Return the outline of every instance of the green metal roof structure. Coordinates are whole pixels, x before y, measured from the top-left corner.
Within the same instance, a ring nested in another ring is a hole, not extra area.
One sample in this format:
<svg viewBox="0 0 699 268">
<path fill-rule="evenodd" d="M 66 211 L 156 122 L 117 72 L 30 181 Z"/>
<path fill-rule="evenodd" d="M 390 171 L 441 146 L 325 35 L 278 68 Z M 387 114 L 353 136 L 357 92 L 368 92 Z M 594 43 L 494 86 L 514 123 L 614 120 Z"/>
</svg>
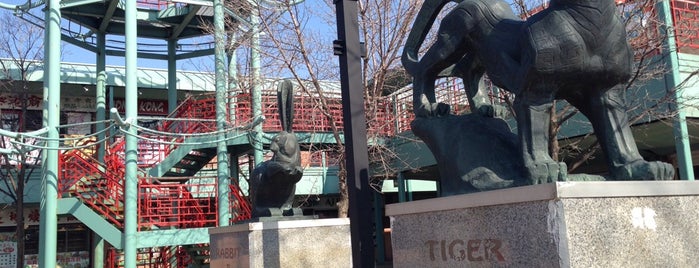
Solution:
<svg viewBox="0 0 699 268">
<path fill-rule="evenodd" d="M 164 1 L 122 1 L 118 0 L 96 1 L 61 1 L 57 0 L 39 1 L 29 1 L 22 5 L 0 4 L 1 8 L 12 9 L 25 20 L 43 27 L 46 32 L 44 41 L 46 45 L 43 74 L 45 110 L 49 141 L 44 160 L 44 184 L 42 198 L 40 229 L 39 267 L 56 267 L 56 239 L 57 209 L 58 141 L 59 108 L 61 79 L 60 46 L 54 44 L 65 41 L 95 53 L 97 63 L 95 72 L 97 80 L 72 81 L 86 83 L 95 82 L 97 95 L 97 121 L 106 119 L 105 96 L 107 79 L 105 62 L 107 55 L 123 56 L 126 62 L 123 75 L 125 91 L 125 115 L 127 121 L 137 117 L 137 107 L 139 80 L 137 76 L 137 58 L 163 59 L 168 61 L 167 89 L 170 106 L 168 110 L 173 111 L 177 102 L 177 76 L 175 68 L 175 60 L 214 54 L 218 63 L 224 61 L 222 33 L 224 14 L 223 1 L 196 1 L 186 2 Z M 136 159 L 138 150 L 136 137 L 126 135 L 124 227 L 123 235 L 124 267 L 136 268 L 137 244 L 137 170 Z M 224 166 L 219 171 L 219 201 L 228 204 L 228 175 L 225 143 L 218 148 L 219 166 Z M 210 35 L 207 25 L 215 24 L 214 30 L 218 43 L 212 42 L 205 48 L 200 46 L 190 50 L 184 48 L 179 40 Z M 226 75 L 225 66 L 217 65 L 214 81 L 217 96 L 226 94 L 225 87 Z M 229 206 L 220 206 L 219 216 L 226 225 L 230 216 Z M 161 49 L 156 49 L 142 41 L 150 39 L 160 39 Z M 240 15 L 227 10 L 231 17 L 248 17 L 252 14 Z M 136 135 L 136 128 L 127 127 L 127 134 Z M 152 85 L 158 82 L 150 80 L 145 83 Z M 105 126 L 100 124 L 96 130 L 101 131 Z M 224 115 L 225 110 L 218 110 L 217 114 Z M 42 6 L 41 12 L 31 10 Z M 225 103 L 216 106 L 225 109 Z M 122 81 L 111 81 L 118 84 Z"/>
</svg>

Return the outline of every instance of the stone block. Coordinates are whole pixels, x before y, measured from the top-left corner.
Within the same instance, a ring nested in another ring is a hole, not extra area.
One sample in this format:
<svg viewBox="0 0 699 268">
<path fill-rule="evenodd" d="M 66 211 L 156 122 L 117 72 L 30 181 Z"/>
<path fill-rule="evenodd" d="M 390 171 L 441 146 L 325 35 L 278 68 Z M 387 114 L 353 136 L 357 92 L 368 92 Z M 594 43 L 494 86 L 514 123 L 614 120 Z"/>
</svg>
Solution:
<svg viewBox="0 0 699 268">
<path fill-rule="evenodd" d="M 387 205 L 386 214 L 391 217 L 393 256 L 393 267 L 699 267 L 699 258 L 695 257 L 699 249 L 699 183 L 686 181 L 616 182 L 562 182 L 513 188 Z"/>
<path fill-rule="evenodd" d="M 256 267 L 297 267 L 301 268 L 312 267 L 352 267 L 352 258 L 349 219 L 345 218 L 321 219 L 253 222 L 238 224 L 230 226 L 213 228 L 209 230 L 210 238 L 211 268 Z"/>
</svg>

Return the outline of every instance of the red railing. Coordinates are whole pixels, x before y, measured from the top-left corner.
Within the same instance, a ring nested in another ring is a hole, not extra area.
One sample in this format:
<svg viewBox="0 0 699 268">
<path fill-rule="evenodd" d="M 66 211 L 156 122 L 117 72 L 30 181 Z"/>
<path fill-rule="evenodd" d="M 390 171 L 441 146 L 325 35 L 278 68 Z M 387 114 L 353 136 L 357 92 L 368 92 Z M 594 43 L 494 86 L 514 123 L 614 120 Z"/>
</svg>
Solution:
<svg viewBox="0 0 699 268">
<path fill-rule="evenodd" d="M 163 118 L 161 122 L 157 125 L 155 130 L 169 133 L 190 134 L 216 131 L 216 126 L 215 99 L 211 98 L 213 95 L 206 94 L 198 97 L 200 98 L 190 97 L 183 101 L 177 109 L 167 118 Z M 185 138 L 182 136 L 177 137 L 147 133 L 140 133 L 138 134 L 145 139 L 138 139 L 138 167 L 142 169 L 148 169 L 160 163 L 173 151 L 178 147 L 175 143 L 185 142 Z M 119 138 L 112 146 L 114 152 L 124 161 L 124 155 L 125 139 Z"/>
<path fill-rule="evenodd" d="M 217 203 L 216 194 L 217 186 L 215 177 L 199 177 L 190 179 L 191 182 L 196 179 L 202 183 L 174 184 L 157 184 L 141 182 L 139 186 L 138 202 L 139 220 L 139 230 L 143 229 L 164 228 L 174 227 L 181 228 L 192 228 L 208 226 L 216 226 L 218 220 L 216 201 Z"/>
<path fill-rule="evenodd" d="M 218 218 L 217 189 L 218 185 L 216 177 L 200 177 L 190 177 L 187 184 L 171 184 L 149 183 L 142 179 L 139 185 L 139 230 L 174 227 L 179 228 L 191 228 L 217 226 Z M 230 186 L 229 202 L 232 223 L 250 219 L 251 215 L 251 208 L 247 199 L 238 185 L 233 182 Z M 159 178 L 148 178 L 152 181 L 157 182 Z"/>
<path fill-rule="evenodd" d="M 185 247 L 183 246 L 177 246 L 173 257 L 177 264 L 176 268 L 184 268 L 193 267 L 189 265 L 194 261 L 192 257 Z"/>
<path fill-rule="evenodd" d="M 682 52 L 697 53 L 699 48 L 699 23 L 699 8 L 697 5 L 697 1 L 691 0 L 672 0 L 671 3 L 677 45 L 679 51 Z"/>
<path fill-rule="evenodd" d="M 336 127 L 341 130 L 343 126 L 342 115 L 342 105 L 340 99 L 330 99 L 327 103 L 327 109 L 322 109 L 320 104 L 308 97 L 300 97 L 298 96 L 294 98 L 294 117 L 292 129 L 296 132 L 328 132 L 332 131 L 331 119 L 323 113 L 328 113 L 334 121 Z M 269 90 L 262 93 L 261 100 L 262 113 L 266 119 L 263 124 L 263 130 L 269 132 L 275 132 L 281 130 L 279 111 L 277 105 L 276 91 Z M 233 100 L 237 105 L 235 111 L 237 125 L 244 125 L 244 122 L 250 122 L 252 118 L 251 98 L 251 94 L 238 94 Z"/>
<path fill-rule="evenodd" d="M 78 150 L 68 150 L 59 159 L 59 166 L 61 172 L 60 177 L 61 178 L 58 182 L 58 195 L 60 196 L 69 192 L 70 188 L 82 179 L 88 179 L 96 175 L 101 175 L 99 172 L 95 175 L 95 171 L 100 168 L 93 166 L 95 165 L 94 161 L 90 161 L 86 160 L 84 155 Z"/>
<path fill-rule="evenodd" d="M 204 94 L 197 96 L 191 96 L 184 100 L 171 115 L 164 119 L 157 126 L 155 130 L 168 133 L 190 134 L 216 131 L 216 123 L 215 96 L 211 94 Z M 183 137 L 175 137 L 141 133 L 140 135 L 151 140 L 139 140 L 138 145 L 139 149 L 139 167 L 146 169 L 151 167 L 159 163 L 173 151 L 178 147 L 172 143 L 177 143 L 186 141 Z"/>
<path fill-rule="evenodd" d="M 148 178 L 143 170 L 161 162 L 176 146 L 167 143 L 182 142 L 184 138 L 175 138 L 139 133 L 148 139 L 138 139 L 139 197 L 139 230 L 174 227 L 185 228 L 208 226 L 215 226 L 217 222 L 216 187 L 215 178 L 196 178 L 190 178 L 188 184 L 161 184 L 157 178 Z M 59 183 L 62 195 L 67 193 L 78 198 L 118 227 L 122 227 L 124 197 L 125 141 L 124 137 L 120 137 L 107 149 L 103 165 L 82 150 L 71 150 L 62 154 L 61 161 L 62 176 Z M 209 132 L 216 130 L 215 117 L 215 100 L 211 98 L 198 98 L 191 97 L 182 104 L 173 115 L 180 119 L 193 119 L 191 120 L 165 120 L 157 129 L 164 132 L 185 133 Z M 235 209 L 233 221 L 250 218 L 250 206 L 237 185 L 231 185 L 231 207 Z M 202 183 L 191 183 L 195 180 Z"/>
<path fill-rule="evenodd" d="M 203 94 L 196 96 L 190 96 L 182 102 L 172 114 L 168 116 L 168 118 L 179 119 L 210 119 L 208 120 L 192 120 L 188 121 L 166 120 L 156 129 L 161 131 L 173 133 L 189 133 L 208 132 L 216 130 L 216 122 L 212 120 L 216 118 L 215 94 Z"/>
<path fill-rule="evenodd" d="M 249 201 L 240 188 L 238 184 L 230 183 L 230 192 L 229 197 L 231 217 L 231 223 L 234 223 L 250 219 L 252 215 L 252 209 Z"/>
<path fill-rule="evenodd" d="M 380 97 L 373 102 L 368 103 L 366 108 L 368 135 L 385 136 L 392 136 L 398 133 L 410 130 L 409 124 L 414 118 L 412 110 L 412 92 L 404 91 L 385 97 Z M 330 116 L 339 132 L 343 130 L 342 104 L 339 94 L 328 97 L 324 108 L 318 101 L 318 97 L 302 96 L 296 95 L 294 103 L 294 119 L 292 128 L 296 132 L 328 132 L 332 131 Z M 437 86 L 437 100 L 451 105 L 453 113 L 458 114 L 469 112 L 468 102 L 462 85 L 451 78 L 440 80 Z M 261 93 L 261 101 L 262 113 L 266 119 L 263 125 L 263 130 L 267 132 L 276 132 L 281 130 L 277 105 L 276 90 L 266 90 Z M 235 113 L 236 125 L 243 125 L 252 119 L 251 94 L 239 94 L 230 101 L 236 103 Z"/>
<path fill-rule="evenodd" d="M 184 246 L 177 246 L 175 247 L 162 247 L 138 249 L 136 257 L 136 263 L 138 267 L 143 268 L 188 268 L 193 262 L 193 258 Z M 111 246 L 107 251 L 104 267 L 111 268 L 124 267 L 124 254 Z"/>
<path fill-rule="evenodd" d="M 187 184 L 162 184 L 158 182 L 158 178 L 146 177 L 141 175 L 139 180 L 138 191 L 139 230 L 149 230 L 155 228 L 192 228 L 208 226 L 216 226 L 218 219 L 216 194 L 217 186 L 215 177 L 193 177 L 189 179 Z M 65 189 L 62 193 L 68 193 L 80 199 L 87 205 L 102 215 L 111 223 L 118 227 L 123 227 L 124 193 L 124 169 L 123 162 L 115 154 L 108 154 L 107 159 L 116 157 L 117 160 L 107 160 L 106 172 L 99 171 L 105 168 L 94 165 L 97 161 L 88 159 L 72 153 L 63 166 L 64 172 L 69 172 L 80 178 L 67 189 L 65 185 L 60 188 Z M 251 210 L 248 200 L 236 184 L 231 184 L 230 189 L 230 203 L 232 216 L 232 223 L 251 218 Z"/>
<path fill-rule="evenodd" d="M 71 150 L 63 153 L 59 159 L 59 163 L 61 172 L 59 180 L 58 196 L 73 196 L 79 199 L 85 204 L 97 212 L 104 216 L 106 220 L 118 227 L 122 227 L 123 213 L 123 201 L 124 192 L 123 183 L 124 173 L 123 162 L 109 154 L 105 158 L 105 164 L 104 166 L 98 161 L 83 151 L 79 150 Z"/>
</svg>

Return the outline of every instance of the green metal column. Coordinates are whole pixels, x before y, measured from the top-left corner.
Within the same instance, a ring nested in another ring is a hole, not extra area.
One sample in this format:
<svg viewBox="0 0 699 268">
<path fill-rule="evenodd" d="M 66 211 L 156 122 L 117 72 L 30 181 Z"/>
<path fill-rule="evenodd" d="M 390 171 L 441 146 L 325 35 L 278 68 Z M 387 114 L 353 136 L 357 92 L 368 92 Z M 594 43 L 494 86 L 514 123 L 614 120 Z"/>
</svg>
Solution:
<svg viewBox="0 0 699 268">
<path fill-rule="evenodd" d="M 234 100 L 237 94 L 238 85 L 237 72 L 237 60 L 236 49 L 228 51 L 228 84 L 228 105 L 229 119 L 232 124 L 239 125 L 236 121 L 236 115 L 235 110 L 236 106 L 236 102 L 230 100 Z M 233 32 L 229 34 L 229 43 L 232 47 L 235 42 L 238 36 Z"/>
<path fill-rule="evenodd" d="M 659 14 L 660 18 L 664 23 L 661 28 L 661 33 L 666 33 L 666 39 L 663 45 L 667 61 L 667 65 L 670 70 L 665 76 L 666 88 L 675 91 L 675 101 L 671 107 L 677 111 L 676 119 L 674 123 L 674 133 L 678 167 L 679 167 L 680 179 L 685 180 L 694 180 L 694 175 L 690 144 L 685 112 L 682 106 L 683 99 L 681 95 L 681 88 L 677 88 L 682 80 L 679 70 L 679 60 L 673 27 L 673 23 L 672 12 L 669 0 L 662 0 L 658 2 Z"/>
<path fill-rule="evenodd" d="M 97 234 L 96 232 L 92 232 L 92 240 L 93 252 L 92 267 L 95 268 L 102 268 L 104 265 L 104 239 Z"/>
<path fill-rule="evenodd" d="M 321 166 L 323 171 L 322 174 L 322 182 L 324 186 L 328 178 L 328 173 L 327 158 L 326 151 L 322 151 L 321 154 Z M 340 176 L 338 175 L 334 176 L 336 177 L 336 178 Z"/>
<path fill-rule="evenodd" d="M 95 93 L 96 95 L 96 120 L 99 122 L 96 126 L 96 131 L 101 132 L 106 128 L 105 123 L 100 122 L 106 119 L 106 81 L 107 77 L 106 72 L 106 37 L 104 33 L 97 33 L 97 46 L 96 65 L 97 77 Z M 99 145 L 97 153 L 98 155 L 98 161 L 104 162 L 106 144 L 103 143 Z M 105 133 L 98 134 L 98 140 L 102 140 L 106 137 Z"/>
<path fill-rule="evenodd" d="M 47 145 L 48 149 L 43 152 L 42 196 L 40 206 L 39 267 L 56 267 L 57 235 L 57 189 L 59 168 L 58 163 L 59 152 L 57 149 L 59 145 L 58 141 L 59 135 L 58 126 L 60 122 L 60 47 L 61 38 L 60 31 L 61 16 L 60 9 L 60 0 L 47 0 L 45 11 L 44 63 L 43 110 L 43 123 L 48 129 L 48 140 Z"/>
<path fill-rule="evenodd" d="M 96 93 L 96 120 L 101 123 L 96 124 L 96 130 L 99 134 L 97 139 L 101 141 L 105 139 L 106 135 L 103 131 L 106 126 L 103 122 L 106 118 L 106 82 L 107 78 L 106 71 L 106 35 L 103 33 L 97 33 L 97 43 L 96 68 L 97 74 Z M 93 232 L 93 259 L 92 263 L 94 268 L 102 268 L 104 264 L 104 243 L 103 238 L 96 233 Z M 104 164 L 104 158 L 107 144 L 106 140 L 98 145 L 98 161 Z"/>
<path fill-rule="evenodd" d="M 214 27 L 215 49 L 215 76 L 216 98 L 216 112 L 217 130 L 220 131 L 226 129 L 227 92 L 226 87 L 227 83 L 226 72 L 225 36 L 224 9 L 224 5 L 222 0 L 213 0 L 214 14 Z M 218 135 L 219 141 L 217 145 L 217 157 L 218 163 L 217 167 L 218 189 L 217 193 L 218 199 L 218 226 L 229 226 L 231 217 L 229 195 L 230 190 L 229 161 L 227 148 L 227 144 L 225 140 L 226 134 L 223 132 Z"/>
<path fill-rule="evenodd" d="M 169 39 L 168 42 L 168 87 L 167 91 L 168 103 L 168 114 L 172 113 L 177 107 L 177 74 L 176 57 L 177 39 Z"/>
<path fill-rule="evenodd" d="M 232 155 L 231 158 L 230 162 L 231 162 L 229 171 L 231 180 L 240 187 L 239 176 L 239 168 L 238 164 L 239 160 L 239 156 L 237 155 Z"/>
<path fill-rule="evenodd" d="M 138 189 L 137 166 L 138 157 L 137 154 L 137 138 L 133 135 L 137 135 L 137 129 L 133 127 L 129 127 L 126 131 L 130 133 L 126 135 L 125 156 L 125 206 L 124 215 L 125 219 L 124 228 L 124 268 L 136 268 L 137 249 L 136 246 L 137 219 L 138 215 L 137 207 Z M 133 120 L 134 124 L 138 115 L 137 104 L 138 99 L 137 68 L 137 12 L 136 1 L 125 1 L 125 112 L 126 120 Z"/>
<path fill-rule="evenodd" d="M 250 20 L 252 25 L 251 48 L 251 55 L 252 89 L 252 101 L 251 106 L 253 115 L 252 118 L 257 118 L 262 115 L 261 94 L 262 86 L 261 88 L 260 57 L 260 18 L 257 9 L 253 8 Z M 262 139 L 263 135 L 262 124 L 259 124 L 254 127 L 253 144 L 252 144 L 254 151 L 254 162 L 255 166 L 263 162 L 263 148 Z"/>
<path fill-rule="evenodd" d="M 115 107 L 114 92 L 114 86 L 109 86 L 108 89 L 108 107 Z M 106 142 L 111 143 L 113 143 L 115 139 L 115 135 L 111 135 L 109 140 Z"/>
</svg>

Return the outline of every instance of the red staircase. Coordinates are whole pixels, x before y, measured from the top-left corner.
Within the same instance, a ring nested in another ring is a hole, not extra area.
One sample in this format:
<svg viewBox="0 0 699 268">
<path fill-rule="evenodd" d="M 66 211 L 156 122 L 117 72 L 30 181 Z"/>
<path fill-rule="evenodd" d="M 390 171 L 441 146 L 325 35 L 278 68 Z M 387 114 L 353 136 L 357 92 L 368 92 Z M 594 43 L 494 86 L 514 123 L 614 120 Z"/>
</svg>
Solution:
<svg viewBox="0 0 699 268">
<path fill-rule="evenodd" d="M 59 196 L 63 197 L 72 196 L 77 198 L 97 212 L 105 217 L 105 219 L 119 228 L 123 228 L 123 218 L 124 200 L 123 181 L 124 175 L 123 162 L 119 161 L 106 161 L 107 166 L 103 166 L 95 159 L 77 150 L 71 150 L 63 153 L 60 158 L 61 172 L 61 176 L 59 179 Z"/>
<path fill-rule="evenodd" d="M 146 176 L 145 170 L 157 164 L 177 147 L 147 140 L 139 140 L 138 145 L 139 189 L 138 193 L 139 230 L 147 230 L 163 228 L 191 228 L 217 225 L 217 201 L 215 197 L 217 187 L 215 178 L 188 177 L 183 180 L 191 182 L 186 184 L 166 183 L 169 178 L 155 178 Z M 83 150 L 71 150 L 63 152 L 60 157 L 61 175 L 59 179 L 59 196 L 71 196 L 79 198 L 82 202 L 103 216 L 111 223 L 120 228 L 123 227 L 125 161 L 124 157 L 125 139 L 119 138 L 107 148 L 103 164 Z M 215 118 L 215 101 L 210 98 L 198 98 L 190 97 L 170 116 L 177 118 L 198 118 L 202 120 L 184 121 L 165 121 L 158 130 L 173 133 L 187 133 L 208 132 L 216 130 L 215 122 L 211 119 Z M 231 191 L 236 193 L 231 199 L 231 207 L 243 209 L 247 211 L 235 211 L 236 221 L 250 216 L 249 204 L 237 185 L 231 185 Z M 171 142 L 183 142 L 184 138 L 175 139 L 168 137 L 140 134 L 152 140 L 162 140 L 167 139 Z"/>
<path fill-rule="evenodd" d="M 216 189 L 217 191 L 216 177 L 187 177 L 179 181 L 187 181 L 186 184 L 172 182 L 170 178 L 160 178 L 148 177 L 144 170 L 152 167 L 167 157 L 177 147 L 161 142 L 153 142 L 142 138 L 138 143 L 138 212 L 139 216 L 138 231 L 147 230 L 177 228 L 194 228 L 218 225 Z M 118 228 L 123 228 L 124 206 L 125 138 L 117 138 L 106 150 L 103 164 L 92 156 L 95 150 L 70 150 L 62 153 L 59 161 L 61 172 L 59 180 L 59 197 L 76 197 Z M 214 98 L 188 98 L 170 117 L 197 119 L 189 121 L 166 121 L 156 130 L 172 133 L 189 133 L 216 131 Z M 187 267 L 195 260 L 188 248 L 201 249 L 197 256 L 208 252 L 208 245 L 185 247 L 166 247 L 141 250 L 138 255 L 139 267 Z M 251 214 L 250 205 L 238 186 L 233 183 L 230 187 L 230 202 L 232 222 L 249 219 Z M 180 164 L 196 170 L 208 162 L 212 157 L 207 158 L 205 150 L 198 153 L 194 151 L 184 158 Z M 116 250 L 112 249 L 108 253 L 106 267 L 120 267 L 122 259 Z M 176 138 L 141 133 L 151 140 L 171 142 L 185 142 L 184 138 Z"/>
</svg>

